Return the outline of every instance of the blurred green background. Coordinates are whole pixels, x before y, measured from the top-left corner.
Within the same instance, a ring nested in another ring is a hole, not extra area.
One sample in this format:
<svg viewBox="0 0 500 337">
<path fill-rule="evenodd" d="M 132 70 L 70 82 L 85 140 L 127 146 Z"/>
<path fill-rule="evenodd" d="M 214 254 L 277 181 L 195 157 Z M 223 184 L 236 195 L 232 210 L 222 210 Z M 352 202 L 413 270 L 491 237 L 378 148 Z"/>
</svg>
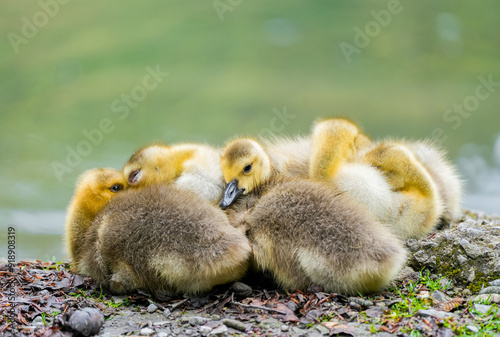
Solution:
<svg viewBox="0 0 500 337">
<path fill-rule="evenodd" d="M 306 134 L 315 118 L 329 116 L 346 116 L 360 123 L 368 134 L 375 138 L 392 136 L 416 139 L 433 137 L 434 131 L 468 180 L 466 206 L 500 211 L 500 137 L 500 84 L 479 92 L 488 98 L 474 99 L 482 78 L 500 82 L 500 3 L 461 1 L 295 1 L 277 2 L 241 0 L 140 2 L 134 1 L 92 1 L 42 0 L 38 1 L 10 1 L 2 3 L 0 53 L 0 197 L 3 241 L 8 224 L 18 226 L 19 256 L 35 258 L 62 257 L 60 239 L 64 218 L 64 210 L 72 194 L 76 177 L 85 169 L 103 166 L 121 168 L 135 149 L 156 140 L 171 142 L 196 141 L 220 145 L 233 135 L 259 135 L 274 127 L 277 134 Z M 170 73 L 153 90 L 141 89 L 148 67 Z M 105 118 L 113 131 L 95 139 L 90 149 L 80 143 L 87 139 L 83 132 L 98 128 Z M 132 93 L 141 100 L 131 102 L 125 117 L 123 97 Z M 81 163 L 74 159 L 68 165 L 67 156 L 72 150 L 79 152 Z M 464 103 L 471 107 L 460 115 L 453 107 Z M 67 168 L 64 173 L 54 171 L 54 165 Z M 276 124 L 276 118 L 285 114 L 290 116 Z M 0 256 L 5 256 L 2 242 Z"/>
</svg>

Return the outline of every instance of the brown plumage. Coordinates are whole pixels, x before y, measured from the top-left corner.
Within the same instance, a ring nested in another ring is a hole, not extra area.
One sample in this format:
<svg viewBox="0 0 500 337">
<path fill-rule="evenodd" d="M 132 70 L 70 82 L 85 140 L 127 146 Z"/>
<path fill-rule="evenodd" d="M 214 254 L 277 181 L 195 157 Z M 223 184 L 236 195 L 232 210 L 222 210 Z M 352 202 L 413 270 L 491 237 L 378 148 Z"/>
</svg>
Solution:
<svg viewBox="0 0 500 337">
<path fill-rule="evenodd" d="M 252 244 L 254 261 L 262 269 L 272 271 L 277 281 L 284 289 L 305 289 L 312 284 L 322 285 L 326 291 L 350 294 L 373 292 L 379 290 L 388 284 L 396 275 L 404 263 L 406 254 L 401 242 L 393 235 L 387 227 L 373 220 L 364 210 L 352 203 L 345 197 L 323 184 L 302 180 L 281 183 L 263 195 L 245 217 L 249 238 Z"/>
<path fill-rule="evenodd" d="M 250 251 L 248 240 L 242 232 L 230 225 L 224 213 L 192 193 L 179 190 L 171 185 L 151 185 L 140 189 L 130 189 L 121 193 L 111 200 L 99 213 L 85 238 L 83 247 L 84 257 L 79 269 L 84 274 L 89 275 L 115 292 L 123 293 L 140 288 L 145 289 L 155 294 L 166 294 L 197 293 L 210 290 L 213 286 L 237 280 L 244 274 L 247 268 Z"/>
<path fill-rule="evenodd" d="M 227 211 L 233 221 L 238 221 L 247 229 L 253 252 L 253 258 L 258 268 L 271 271 L 279 284 L 285 288 L 305 289 L 312 284 L 322 285 L 325 290 L 353 294 L 357 292 L 371 292 L 381 289 L 395 276 L 405 261 L 406 253 L 401 242 L 391 232 L 387 227 L 374 220 L 370 214 L 342 195 L 332 185 L 304 180 L 294 180 L 279 174 L 271 165 L 265 152 L 255 140 L 247 139 L 238 139 L 229 143 L 223 152 L 221 160 L 223 172 L 227 187 L 221 207 L 231 206 Z"/>
</svg>

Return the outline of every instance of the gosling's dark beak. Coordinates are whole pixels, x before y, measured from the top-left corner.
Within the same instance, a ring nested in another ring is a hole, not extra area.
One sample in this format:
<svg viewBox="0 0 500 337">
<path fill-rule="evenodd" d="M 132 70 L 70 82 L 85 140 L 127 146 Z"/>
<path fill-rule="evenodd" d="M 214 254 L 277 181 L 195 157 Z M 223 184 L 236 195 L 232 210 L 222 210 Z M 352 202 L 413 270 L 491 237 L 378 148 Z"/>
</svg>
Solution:
<svg viewBox="0 0 500 337">
<path fill-rule="evenodd" d="M 238 181 L 239 180 L 235 179 L 233 181 L 226 185 L 225 192 L 224 190 L 223 197 L 219 203 L 220 209 L 224 210 L 232 204 L 245 190 L 244 188 L 240 189 L 238 189 Z"/>
</svg>

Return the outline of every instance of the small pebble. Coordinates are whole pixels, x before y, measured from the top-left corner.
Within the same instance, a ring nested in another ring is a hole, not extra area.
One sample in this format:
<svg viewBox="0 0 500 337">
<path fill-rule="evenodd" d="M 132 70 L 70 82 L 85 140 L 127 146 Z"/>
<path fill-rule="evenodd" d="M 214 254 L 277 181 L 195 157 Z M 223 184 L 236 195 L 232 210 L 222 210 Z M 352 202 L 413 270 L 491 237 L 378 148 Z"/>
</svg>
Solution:
<svg viewBox="0 0 500 337">
<path fill-rule="evenodd" d="M 362 309 L 362 306 L 359 304 L 355 302 L 350 302 L 349 305 L 352 309 L 359 311 L 363 310 Z"/>
<path fill-rule="evenodd" d="M 320 324 L 318 324 L 313 327 L 323 335 L 329 335 L 330 332 L 329 329 L 324 326 Z"/>
<path fill-rule="evenodd" d="M 155 304 L 150 304 L 147 308 L 147 312 L 150 313 L 154 313 L 158 308 Z"/>
<path fill-rule="evenodd" d="M 500 279 L 495 279 L 497 280 L 494 280 L 490 282 L 489 282 L 491 286 L 499 286 L 500 288 Z"/>
<path fill-rule="evenodd" d="M 500 294 L 483 294 L 476 296 L 474 299 L 476 302 L 481 300 L 484 301 L 490 301 L 491 303 L 495 303 L 500 304 Z"/>
<path fill-rule="evenodd" d="M 144 328 L 140 330 L 141 335 L 144 335 L 149 336 L 155 333 L 155 331 L 153 329 L 149 328 Z"/>
<path fill-rule="evenodd" d="M 225 319 L 221 322 L 223 322 L 223 324 L 234 329 L 244 332 L 246 329 L 246 325 L 243 323 L 239 321 L 230 319 Z"/>
<path fill-rule="evenodd" d="M 499 294 L 500 292 L 500 286 L 490 286 L 483 289 L 478 293 L 480 294 Z"/>
<path fill-rule="evenodd" d="M 288 332 L 290 328 L 288 325 L 282 325 L 281 327 L 281 331 L 284 332 Z"/>
<path fill-rule="evenodd" d="M 162 332 L 157 333 L 157 337 L 168 337 L 168 333 L 162 331 Z"/>
<path fill-rule="evenodd" d="M 33 325 L 44 325 L 43 320 L 41 316 L 37 316 L 32 322 Z"/>
<path fill-rule="evenodd" d="M 356 297 L 349 297 L 348 300 L 348 302 L 353 302 L 357 303 L 363 307 L 364 308 L 368 308 L 374 305 L 373 302 Z"/>
<path fill-rule="evenodd" d="M 89 336 L 97 334 L 104 323 L 104 319 L 103 315 L 98 309 L 86 307 L 81 310 L 78 310 L 73 313 L 69 319 L 68 324 L 72 329 L 76 331 L 85 336 Z"/>
<path fill-rule="evenodd" d="M 212 330 L 209 334 L 209 336 L 221 336 L 219 337 L 227 336 L 228 334 L 228 330 L 226 326 L 224 325 L 222 325 Z"/>
<path fill-rule="evenodd" d="M 206 324 L 208 320 L 206 318 L 202 317 L 198 317 L 194 316 L 196 317 L 190 317 L 188 320 L 189 324 L 193 326 L 197 326 Z"/>
<path fill-rule="evenodd" d="M 209 334 L 212 330 L 213 329 L 207 326 L 201 326 L 200 328 L 199 326 L 199 331 L 202 337 L 203 336 L 208 336 Z"/>
<path fill-rule="evenodd" d="M 467 325 L 466 328 L 471 331 L 475 333 L 478 333 L 479 331 L 479 329 L 475 326 L 471 325 Z"/>
<path fill-rule="evenodd" d="M 462 292 L 463 296 L 468 296 L 472 295 L 472 291 L 469 289 L 464 289 Z"/>
<path fill-rule="evenodd" d="M 491 306 L 492 305 L 487 305 L 477 304 L 478 303 L 474 304 L 474 309 L 478 312 L 482 314 L 485 314 L 490 310 Z"/>
<path fill-rule="evenodd" d="M 163 311 L 163 315 L 168 318 L 171 314 L 171 311 L 167 308 Z"/>
</svg>

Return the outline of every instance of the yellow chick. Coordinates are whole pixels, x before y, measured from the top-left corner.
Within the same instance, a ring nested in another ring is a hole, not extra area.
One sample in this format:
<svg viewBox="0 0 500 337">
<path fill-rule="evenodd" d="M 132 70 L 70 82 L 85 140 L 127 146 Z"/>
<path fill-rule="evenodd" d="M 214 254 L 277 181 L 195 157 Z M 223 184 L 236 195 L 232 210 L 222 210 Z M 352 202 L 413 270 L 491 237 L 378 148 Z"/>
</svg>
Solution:
<svg viewBox="0 0 500 337">
<path fill-rule="evenodd" d="M 204 144 L 193 144 L 188 143 L 171 145 L 161 144 L 155 144 L 144 147 L 134 153 L 125 165 L 123 169 L 123 173 L 132 188 L 148 186 L 159 183 L 172 183 L 179 189 L 193 192 L 202 198 L 215 204 L 220 200 L 224 187 L 220 165 L 220 151 Z"/>
<path fill-rule="evenodd" d="M 250 198 L 254 207 L 242 209 L 245 213 L 242 220 L 245 224 L 252 247 L 254 260 L 258 268 L 272 272 L 278 284 L 287 289 L 305 289 L 312 284 L 321 285 L 325 290 L 353 294 L 357 292 L 370 292 L 382 289 L 397 273 L 404 264 L 406 253 L 400 240 L 396 238 L 386 226 L 374 220 L 368 213 L 327 184 L 299 179 L 295 180 L 282 175 L 272 166 L 270 157 L 256 140 L 243 138 L 231 141 L 224 149 L 221 157 L 222 171 L 227 185 L 220 206 L 224 210 L 239 200 Z"/>
<path fill-rule="evenodd" d="M 109 168 L 98 168 L 84 172 L 79 178 L 77 182 L 74 195 L 68 207 L 65 228 L 65 241 L 67 250 L 72 260 L 74 269 L 79 270 L 79 265 L 83 254 L 82 249 L 84 238 L 92 224 L 98 213 L 117 193 L 122 191 L 128 186 L 124 178 L 121 171 Z"/>
</svg>

